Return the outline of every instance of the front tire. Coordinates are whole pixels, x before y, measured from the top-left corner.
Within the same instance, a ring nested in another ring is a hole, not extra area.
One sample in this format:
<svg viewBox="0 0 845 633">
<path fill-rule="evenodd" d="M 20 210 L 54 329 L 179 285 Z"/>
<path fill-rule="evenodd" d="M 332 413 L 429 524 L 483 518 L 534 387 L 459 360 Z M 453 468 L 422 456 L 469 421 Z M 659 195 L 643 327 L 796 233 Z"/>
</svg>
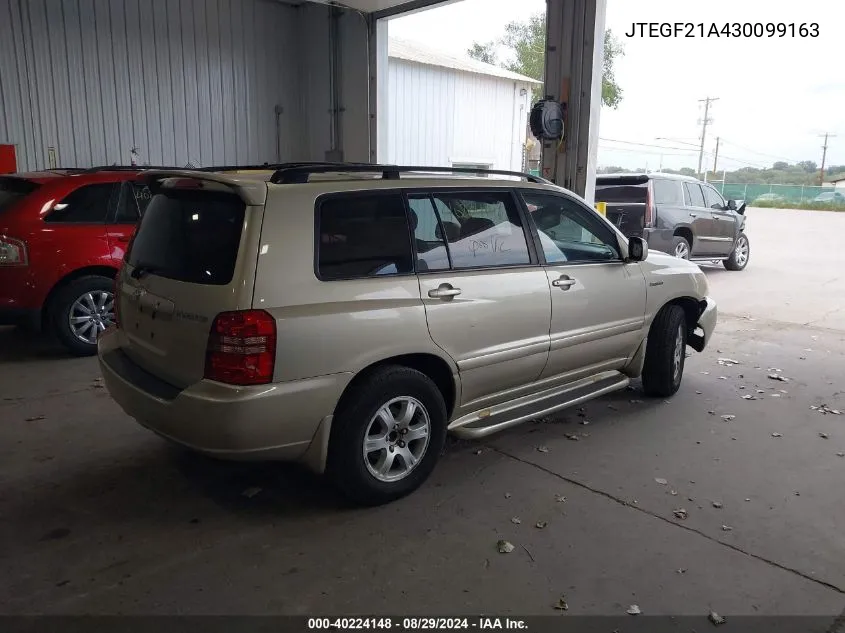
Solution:
<svg viewBox="0 0 845 633">
<path fill-rule="evenodd" d="M 388 366 L 378 370 L 352 391 L 340 405 L 333 422 L 328 454 L 327 473 L 339 489 L 355 502 L 362 505 L 381 505 L 401 498 L 416 490 L 431 474 L 445 444 L 447 420 L 446 406 L 440 390 L 426 375 L 413 369 L 399 366 Z"/>
<path fill-rule="evenodd" d="M 59 290 L 53 303 L 50 313 L 52 329 L 62 344 L 73 354 L 79 356 L 88 356 L 95 355 L 97 351 L 97 339 L 100 333 L 114 322 L 113 279 L 106 277 L 94 275 L 77 278 Z"/>
<path fill-rule="evenodd" d="M 668 397 L 674 395 L 679 389 L 682 379 L 686 355 L 687 325 L 684 310 L 678 305 L 668 305 L 663 307 L 656 317 L 649 331 L 642 380 L 645 395 L 656 397 Z"/>
<path fill-rule="evenodd" d="M 734 249 L 729 258 L 724 261 L 724 265 L 727 270 L 734 271 L 742 271 L 747 265 L 750 258 L 750 242 L 745 234 L 741 233 L 737 239 Z"/>
</svg>

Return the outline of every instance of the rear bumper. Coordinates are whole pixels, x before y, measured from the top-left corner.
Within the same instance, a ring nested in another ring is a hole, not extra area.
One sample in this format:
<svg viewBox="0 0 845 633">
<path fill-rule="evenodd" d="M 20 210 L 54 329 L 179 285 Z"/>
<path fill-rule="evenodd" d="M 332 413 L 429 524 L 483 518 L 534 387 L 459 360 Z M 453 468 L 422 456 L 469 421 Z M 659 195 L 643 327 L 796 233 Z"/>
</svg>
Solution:
<svg viewBox="0 0 845 633">
<path fill-rule="evenodd" d="M 701 313 L 698 320 L 696 330 L 700 329 L 702 333 L 694 332 L 689 336 L 688 344 L 700 353 L 705 349 L 711 338 L 716 326 L 718 309 L 715 302 L 711 297 L 706 297 L 700 303 L 701 309 Z"/>
<path fill-rule="evenodd" d="M 134 364 L 118 347 L 116 332 L 111 330 L 100 335 L 98 357 L 106 388 L 126 413 L 148 429 L 167 439 L 196 451 L 224 459 L 241 460 L 275 460 L 292 461 L 303 459 L 323 420 L 331 415 L 352 374 L 338 374 L 285 383 L 244 387 L 234 386 L 203 380 L 181 390 L 168 384 Z"/>
</svg>

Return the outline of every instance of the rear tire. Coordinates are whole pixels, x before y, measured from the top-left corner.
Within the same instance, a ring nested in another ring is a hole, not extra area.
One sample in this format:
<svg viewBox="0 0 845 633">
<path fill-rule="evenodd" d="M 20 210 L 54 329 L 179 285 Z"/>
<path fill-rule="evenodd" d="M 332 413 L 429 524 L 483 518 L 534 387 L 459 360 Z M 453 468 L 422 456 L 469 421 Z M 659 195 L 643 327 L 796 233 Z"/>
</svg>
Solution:
<svg viewBox="0 0 845 633">
<path fill-rule="evenodd" d="M 81 277 L 72 281 L 58 291 L 52 303 L 50 314 L 51 328 L 63 345 L 73 354 L 79 356 L 91 356 L 97 353 L 97 338 L 102 330 L 113 322 L 114 317 L 113 294 L 113 280 L 105 276 L 94 275 Z M 71 324 L 72 319 L 77 322 L 76 328 Z M 90 321 L 81 320 L 88 318 L 90 313 Z"/>
<path fill-rule="evenodd" d="M 674 236 L 671 254 L 679 258 L 688 260 L 690 259 L 691 247 L 689 242 L 684 237 Z"/>
<path fill-rule="evenodd" d="M 742 271 L 747 265 L 750 258 L 750 242 L 745 234 L 741 233 L 736 242 L 735 247 L 729 258 L 724 261 L 724 265 L 727 270 L 734 271 Z"/>
<path fill-rule="evenodd" d="M 443 449 L 446 435 L 447 413 L 443 396 L 432 380 L 417 370 L 400 366 L 387 366 L 376 371 L 344 398 L 334 418 L 328 452 L 327 473 L 337 487 L 354 502 L 363 505 L 380 505 L 402 498 L 415 490 L 430 476 Z"/>
<path fill-rule="evenodd" d="M 656 317 L 649 331 L 642 380 L 645 395 L 656 397 L 668 397 L 675 394 L 679 389 L 683 374 L 686 353 L 687 331 L 686 317 L 683 309 L 676 305 L 667 305 L 662 308 Z"/>
</svg>

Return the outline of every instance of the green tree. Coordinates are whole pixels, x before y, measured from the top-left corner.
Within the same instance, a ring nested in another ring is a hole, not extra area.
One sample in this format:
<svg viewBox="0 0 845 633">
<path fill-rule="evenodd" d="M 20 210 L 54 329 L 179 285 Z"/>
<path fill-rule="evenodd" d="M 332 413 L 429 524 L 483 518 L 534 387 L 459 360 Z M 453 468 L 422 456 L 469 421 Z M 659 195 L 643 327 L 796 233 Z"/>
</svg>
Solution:
<svg viewBox="0 0 845 633">
<path fill-rule="evenodd" d="M 818 171 L 818 166 L 816 162 L 809 160 L 798 162 L 798 166 L 805 170 L 806 172 L 811 173 Z"/>
<path fill-rule="evenodd" d="M 776 170 L 787 170 L 789 167 L 788 163 L 782 161 L 778 161 L 773 164 L 773 169 Z"/>
<path fill-rule="evenodd" d="M 513 59 L 504 66 L 510 70 L 543 82 L 546 43 L 545 38 L 546 34 L 545 13 L 538 13 L 529 17 L 527 21 L 516 21 L 508 24 L 500 43 L 511 52 Z M 604 58 L 602 70 L 602 104 L 615 109 L 622 100 L 622 90 L 616 81 L 614 73 L 614 61 L 624 54 L 623 47 L 608 29 L 604 36 Z M 471 57 L 485 62 L 489 59 L 488 54 L 493 51 L 493 43 L 484 44 L 474 43 L 472 48 L 468 51 Z M 542 87 L 534 89 L 535 100 L 542 97 Z"/>
<path fill-rule="evenodd" d="M 482 44 L 475 42 L 469 50 L 467 51 L 470 57 L 479 61 L 497 66 L 498 62 L 494 42 L 489 42 L 485 44 Z"/>
</svg>

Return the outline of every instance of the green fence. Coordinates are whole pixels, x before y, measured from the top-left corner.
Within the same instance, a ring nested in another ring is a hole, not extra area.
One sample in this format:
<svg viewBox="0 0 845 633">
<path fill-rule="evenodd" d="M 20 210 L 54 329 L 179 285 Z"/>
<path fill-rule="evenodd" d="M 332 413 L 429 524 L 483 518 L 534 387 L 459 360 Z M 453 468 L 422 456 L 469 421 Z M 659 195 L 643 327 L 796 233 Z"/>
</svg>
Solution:
<svg viewBox="0 0 845 633">
<path fill-rule="evenodd" d="M 719 190 L 726 199 L 745 200 L 750 206 L 759 198 L 773 202 L 786 202 L 799 203 L 813 201 L 818 195 L 835 190 L 831 187 L 790 185 L 743 184 L 733 184 L 711 183 Z"/>
</svg>

